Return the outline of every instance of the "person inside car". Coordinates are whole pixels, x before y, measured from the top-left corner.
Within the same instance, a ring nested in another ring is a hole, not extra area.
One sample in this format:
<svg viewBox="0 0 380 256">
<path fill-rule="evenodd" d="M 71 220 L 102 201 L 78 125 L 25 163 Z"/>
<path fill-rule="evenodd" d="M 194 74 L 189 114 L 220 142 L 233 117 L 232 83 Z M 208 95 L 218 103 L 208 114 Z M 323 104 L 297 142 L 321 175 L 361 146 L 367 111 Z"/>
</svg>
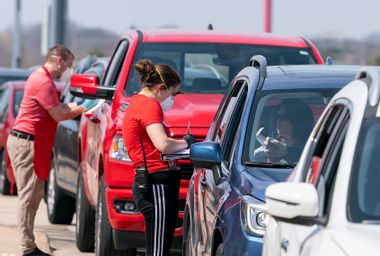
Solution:
<svg viewBox="0 0 380 256">
<path fill-rule="evenodd" d="M 278 108 L 275 124 L 276 128 L 275 137 L 265 137 L 262 142 L 262 146 L 254 151 L 254 160 L 259 162 L 293 164 L 297 162 L 307 138 L 313 127 L 313 115 L 308 105 L 300 99 L 284 99 Z"/>
</svg>

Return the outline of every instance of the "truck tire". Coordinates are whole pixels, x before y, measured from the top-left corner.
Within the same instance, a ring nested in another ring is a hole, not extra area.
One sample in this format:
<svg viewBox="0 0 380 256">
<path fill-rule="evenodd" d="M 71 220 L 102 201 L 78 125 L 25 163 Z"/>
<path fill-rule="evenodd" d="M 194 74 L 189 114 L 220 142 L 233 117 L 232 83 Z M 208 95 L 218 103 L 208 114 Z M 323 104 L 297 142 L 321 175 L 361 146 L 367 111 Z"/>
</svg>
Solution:
<svg viewBox="0 0 380 256">
<path fill-rule="evenodd" d="M 0 175 L 0 194 L 3 195 L 10 195 L 10 190 L 11 186 L 8 180 L 6 171 L 5 152 L 3 151 L 0 152 L 1 156 Z"/>
<path fill-rule="evenodd" d="M 82 252 L 94 252 L 95 224 L 95 211 L 89 203 L 86 196 L 85 192 L 83 176 L 82 169 L 80 165 L 78 173 L 78 178 L 76 200 L 76 244 L 78 249 Z"/>
<path fill-rule="evenodd" d="M 222 256 L 223 252 L 223 250 L 224 246 L 222 242 L 221 244 L 219 244 L 216 250 L 215 255 L 216 256 Z"/>
<path fill-rule="evenodd" d="M 54 167 L 53 160 L 51 166 L 47 187 L 47 211 L 49 222 L 52 224 L 69 224 L 72 222 L 73 216 L 75 209 L 75 200 L 67 195 L 65 195 L 61 188 L 57 185 L 56 176 L 56 171 Z"/>
<path fill-rule="evenodd" d="M 107 209 L 105 193 L 104 176 L 102 176 L 100 181 L 98 201 L 96 213 L 95 230 L 95 255 L 98 256 L 108 255 L 111 256 L 136 256 L 136 250 L 135 248 L 124 250 L 115 250 L 112 233 L 112 228 L 109 221 Z"/>
</svg>

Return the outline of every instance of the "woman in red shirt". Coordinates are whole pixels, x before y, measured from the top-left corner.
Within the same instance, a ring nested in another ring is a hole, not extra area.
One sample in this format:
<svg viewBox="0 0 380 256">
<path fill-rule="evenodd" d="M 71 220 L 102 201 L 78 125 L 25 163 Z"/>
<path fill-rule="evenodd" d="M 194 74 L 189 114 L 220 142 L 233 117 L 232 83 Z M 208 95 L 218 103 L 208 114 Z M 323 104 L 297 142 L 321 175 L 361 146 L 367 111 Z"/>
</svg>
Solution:
<svg viewBox="0 0 380 256">
<path fill-rule="evenodd" d="M 136 170 L 135 179 L 132 190 L 135 203 L 144 216 L 146 228 L 146 255 L 168 255 L 178 216 L 178 197 L 180 181 L 180 172 L 175 161 L 161 161 L 161 153 L 169 154 L 182 149 L 188 148 L 195 140 L 194 136 L 188 135 L 181 140 L 177 140 L 169 137 L 169 129 L 164 123 L 164 111 L 169 111 L 174 102 L 174 96 L 178 93 L 181 81 L 176 71 L 168 65 L 162 64 L 155 65 L 149 60 L 142 60 L 135 64 L 135 68 L 140 76 L 142 89 L 137 95 L 133 96 L 125 113 L 122 126 L 123 139 L 130 157 Z"/>
</svg>

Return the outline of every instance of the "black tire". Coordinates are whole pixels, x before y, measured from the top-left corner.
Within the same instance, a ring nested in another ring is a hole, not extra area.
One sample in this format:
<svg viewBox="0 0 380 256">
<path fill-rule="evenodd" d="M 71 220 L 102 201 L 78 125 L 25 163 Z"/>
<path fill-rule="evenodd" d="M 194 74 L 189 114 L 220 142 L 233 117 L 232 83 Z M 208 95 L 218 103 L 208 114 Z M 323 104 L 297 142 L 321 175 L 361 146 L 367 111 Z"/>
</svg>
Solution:
<svg viewBox="0 0 380 256">
<path fill-rule="evenodd" d="M 0 152 L 1 156 L 0 175 L 0 194 L 3 195 L 10 195 L 11 186 L 7 176 L 6 170 L 5 153 L 6 152 L 2 151 Z"/>
<path fill-rule="evenodd" d="M 102 176 L 100 182 L 99 190 L 98 203 L 96 211 L 95 232 L 95 256 L 105 256 L 103 255 L 111 256 L 136 256 L 136 249 L 133 248 L 121 251 L 114 248 L 114 245 L 112 233 L 112 228 L 109 221 L 106 202 L 105 193 L 104 176 Z"/>
<path fill-rule="evenodd" d="M 221 244 L 219 244 L 215 252 L 215 256 L 222 256 L 223 254 L 223 249 L 224 247 L 222 242 Z"/>
<path fill-rule="evenodd" d="M 95 226 L 95 211 L 89 203 L 86 196 L 85 192 L 83 176 L 82 172 L 81 167 L 79 167 L 78 174 L 77 192 L 76 203 L 76 244 L 78 249 L 82 252 L 94 252 Z"/>
<path fill-rule="evenodd" d="M 54 167 L 53 160 L 51 166 L 47 187 L 47 210 L 48 218 L 51 224 L 71 224 L 73 217 L 75 209 L 75 199 L 65 194 L 62 190 L 57 184 L 56 177 L 56 171 Z"/>
</svg>

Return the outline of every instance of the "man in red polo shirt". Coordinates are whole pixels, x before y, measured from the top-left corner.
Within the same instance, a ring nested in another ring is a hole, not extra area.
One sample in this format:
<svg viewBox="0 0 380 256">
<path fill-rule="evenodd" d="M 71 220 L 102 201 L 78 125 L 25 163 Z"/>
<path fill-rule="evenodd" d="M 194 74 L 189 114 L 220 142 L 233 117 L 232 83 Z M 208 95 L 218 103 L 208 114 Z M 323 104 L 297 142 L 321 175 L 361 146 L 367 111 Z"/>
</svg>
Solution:
<svg viewBox="0 0 380 256">
<path fill-rule="evenodd" d="M 49 175 L 50 165 L 50 158 L 54 141 L 58 121 L 74 118 L 88 109 L 94 106 L 94 101 L 86 100 L 83 104 L 78 106 L 74 103 L 64 104 L 60 103 L 54 80 L 59 79 L 67 69 L 72 66 L 74 56 L 70 50 L 61 45 L 56 45 L 48 50 L 45 64 L 31 74 L 26 82 L 24 96 L 21 103 L 18 116 L 7 140 L 7 149 L 15 175 L 18 192 L 19 205 L 18 206 L 18 223 L 21 235 L 21 247 L 23 255 L 48 255 L 37 248 L 33 232 L 35 215 L 44 192 L 44 185 Z"/>
</svg>

